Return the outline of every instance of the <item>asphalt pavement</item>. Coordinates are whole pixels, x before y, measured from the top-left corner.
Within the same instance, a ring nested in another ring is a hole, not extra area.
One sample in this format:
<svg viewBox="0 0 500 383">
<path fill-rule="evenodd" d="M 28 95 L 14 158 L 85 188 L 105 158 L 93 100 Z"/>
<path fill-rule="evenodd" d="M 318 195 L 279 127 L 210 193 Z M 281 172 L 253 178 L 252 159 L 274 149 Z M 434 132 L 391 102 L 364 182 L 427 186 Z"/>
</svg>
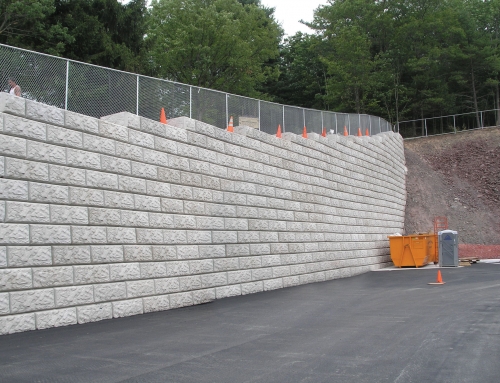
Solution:
<svg viewBox="0 0 500 383">
<path fill-rule="evenodd" d="M 477 264 L 469 267 L 441 269 L 445 285 L 433 286 L 426 284 L 436 280 L 436 269 L 369 272 L 355 277 L 220 300 L 204 305 L 88 324 L 0 336 L 0 382 L 180 382 L 251 383 L 264 382 L 399 382 L 482 382 L 500 382 L 500 264 Z"/>
</svg>

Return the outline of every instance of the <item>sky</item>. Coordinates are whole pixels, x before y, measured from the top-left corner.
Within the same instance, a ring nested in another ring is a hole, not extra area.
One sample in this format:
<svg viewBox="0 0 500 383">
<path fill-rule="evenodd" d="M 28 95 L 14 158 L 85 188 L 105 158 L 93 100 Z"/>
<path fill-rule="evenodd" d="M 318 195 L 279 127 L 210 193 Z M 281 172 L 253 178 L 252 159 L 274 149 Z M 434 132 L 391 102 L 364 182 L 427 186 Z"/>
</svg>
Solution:
<svg viewBox="0 0 500 383">
<path fill-rule="evenodd" d="M 290 36 L 295 34 L 296 32 L 300 31 L 304 33 L 312 33 L 312 30 L 298 21 L 302 19 L 305 21 L 312 21 L 313 17 L 313 12 L 318 6 L 327 4 L 327 0 L 261 0 L 262 4 L 269 7 L 275 7 L 275 17 L 278 22 L 280 22 L 286 34 Z"/>
<path fill-rule="evenodd" d="M 282 26 L 286 35 L 293 36 L 296 32 L 300 31 L 304 33 L 312 33 L 312 30 L 299 22 L 299 20 L 312 21 L 314 11 L 318 6 L 327 4 L 327 0 L 261 0 L 261 3 L 266 6 L 275 8 L 275 18 Z M 125 4 L 131 0 L 118 0 L 122 3 Z M 148 0 L 148 4 L 150 4 L 151 0 Z"/>
</svg>

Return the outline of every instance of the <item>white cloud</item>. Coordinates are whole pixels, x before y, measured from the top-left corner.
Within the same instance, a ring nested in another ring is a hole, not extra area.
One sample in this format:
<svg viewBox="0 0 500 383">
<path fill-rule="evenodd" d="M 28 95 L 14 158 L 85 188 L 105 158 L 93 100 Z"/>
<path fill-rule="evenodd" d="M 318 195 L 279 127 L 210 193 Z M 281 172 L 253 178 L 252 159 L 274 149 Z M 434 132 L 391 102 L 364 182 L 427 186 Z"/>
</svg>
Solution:
<svg viewBox="0 0 500 383">
<path fill-rule="evenodd" d="M 299 22 L 301 19 L 308 22 L 312 21 L 314 10 L 320 5 L 327 5 L 327 0 L 261 0 L 262 4 L 269 7 L 275 7 L 275 17 L 281 24 L 284 29 L 286 34 L 291 36 L 300 31 L 304 33 L 312 33 L 312 30 Z"/>
</svg>

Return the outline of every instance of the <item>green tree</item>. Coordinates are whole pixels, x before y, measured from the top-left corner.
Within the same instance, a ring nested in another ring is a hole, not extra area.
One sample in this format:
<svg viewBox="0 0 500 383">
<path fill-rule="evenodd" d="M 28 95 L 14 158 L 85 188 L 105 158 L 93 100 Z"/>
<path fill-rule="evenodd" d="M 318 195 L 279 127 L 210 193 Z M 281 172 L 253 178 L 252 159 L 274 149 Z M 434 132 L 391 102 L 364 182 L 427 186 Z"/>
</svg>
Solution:
<svg viewBox="0 0 500 383">
<path fill-rule="evenodd" d="M 55 0 L 2 0 L 0 3 L 0 42 L 3 43 L 24 48 L 37 50 L 57 55 L 64 51 L 65 44 L 74 41 L 74 37 L 67 33 L 67 29 L 59 23 L 52 23 L 48 20 L 56 11 Z"/>
<path fill-rule="evenodd" d="M 327 67 L 321 61 L 317 51 L 318 47 L 321 42 L 316 36 L 299 33 L 286 39 L 280 50 L 280 58 L 278 59 L 279 71 L 279 79 L 270 81 L 266 86 L 266 92 L 273 95 L 274 101 L 290 105 L 300 106 L 309 108 L 328 109 L 328 105 L 325 101 L 325 81 L 327 73 Z"/>
<path fill-rule="evenodd" d="M 249 96 L 258 96 L 257 87 L 269 78 L 277 74 L 274 68 L 265 65 L 269 60 L 278 56 L 278 47 L 282 34 L 281 28 L 265 11 L 254 4 L 244 5 L 235 0 L 193 0 L 188 2 L 181 0 L 155 0 L 152 4 L 151 16 L 146 41 L 150 51 L 150 62 L 153 72 L 162 77 L 193 85 L 216 89 Z"/>
</svg>

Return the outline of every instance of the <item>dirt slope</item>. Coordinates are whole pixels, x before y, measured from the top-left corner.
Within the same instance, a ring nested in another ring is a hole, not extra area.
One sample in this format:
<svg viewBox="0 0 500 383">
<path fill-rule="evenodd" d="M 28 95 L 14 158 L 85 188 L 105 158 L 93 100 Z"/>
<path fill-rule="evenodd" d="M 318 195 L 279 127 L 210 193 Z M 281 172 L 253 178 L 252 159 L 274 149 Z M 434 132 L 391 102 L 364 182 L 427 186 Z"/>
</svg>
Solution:
<svg viewBox="0 0 500 383">
<path fill-rule="evenodd" d="M 500 127 L 410 140 L 405 140 L 406 165 L 408 169 L 407 180 L 407 198 L 405 228 L 407 234 L 433 231 L 433 216 L 448 216 L 449 228 L 459 232 L 459 240 L 461 244 L 500 245 Z"/>
</svg>

